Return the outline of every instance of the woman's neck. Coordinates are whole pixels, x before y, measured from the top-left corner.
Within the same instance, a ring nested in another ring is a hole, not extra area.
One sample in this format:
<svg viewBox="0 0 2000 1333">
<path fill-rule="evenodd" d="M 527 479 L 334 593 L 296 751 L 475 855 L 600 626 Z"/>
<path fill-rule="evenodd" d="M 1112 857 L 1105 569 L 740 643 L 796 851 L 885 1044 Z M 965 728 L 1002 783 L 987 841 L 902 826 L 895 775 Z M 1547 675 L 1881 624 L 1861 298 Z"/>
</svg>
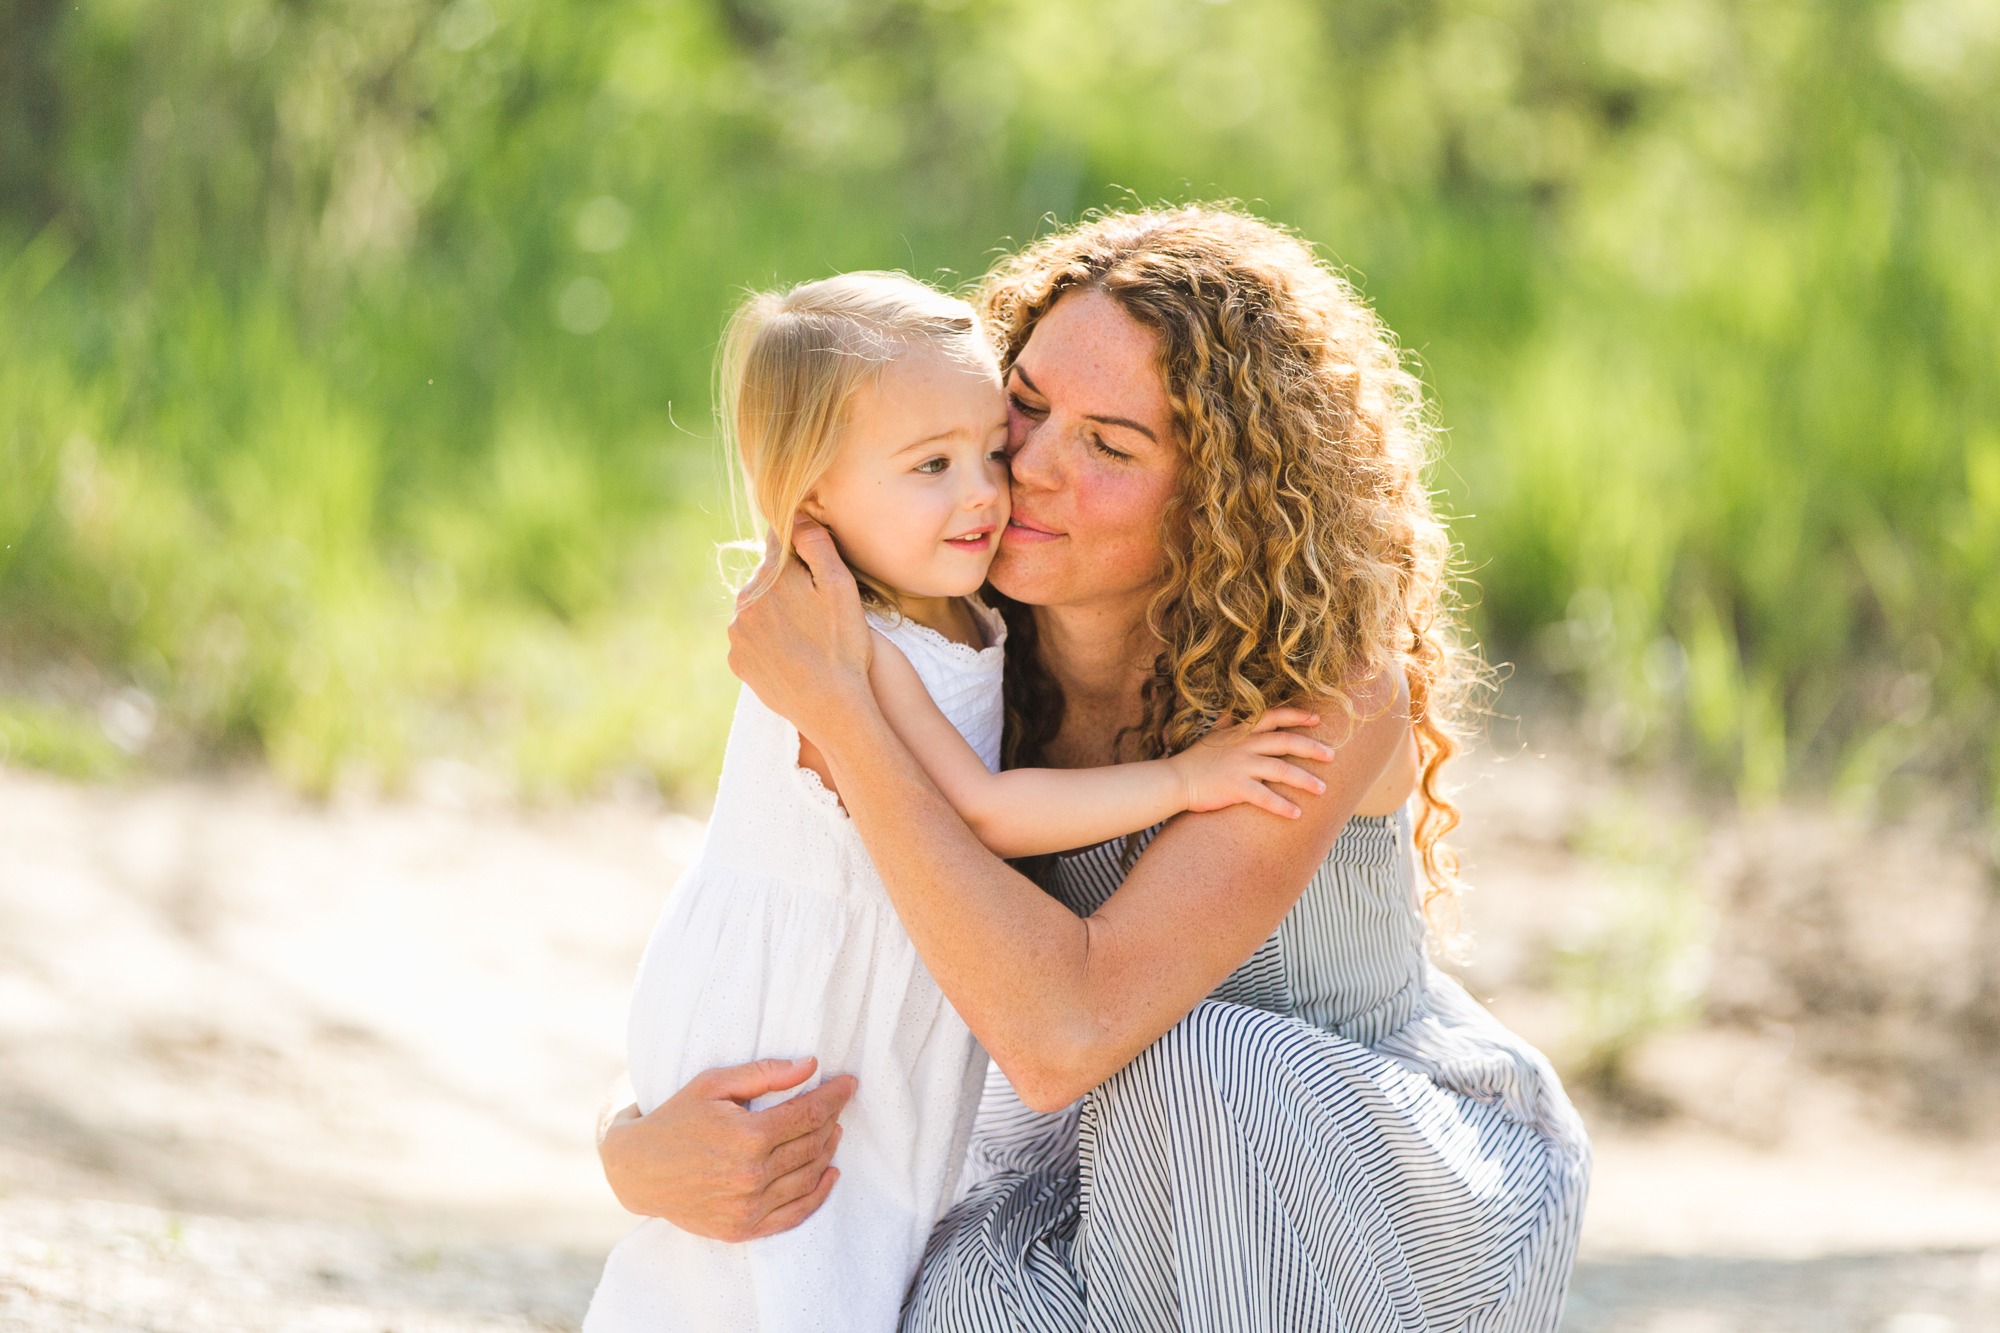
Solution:
<svg viewBox="0 0 2000 1333">
<path fill-rule="evenodd" d="M 1145 600 L 1135 600 L 1126 606 L 1035 607 L 1038 655 L 1062 693 L 1064 703 L 1062 729 L 1049 747 L 1049 761 L 1063 767 L 1094 766 L 1117 761 L 1113 748 L 1119 733 L 1143 718 L 1144 689 L 1162 645 L 1145 623 Z"/>
</svg>

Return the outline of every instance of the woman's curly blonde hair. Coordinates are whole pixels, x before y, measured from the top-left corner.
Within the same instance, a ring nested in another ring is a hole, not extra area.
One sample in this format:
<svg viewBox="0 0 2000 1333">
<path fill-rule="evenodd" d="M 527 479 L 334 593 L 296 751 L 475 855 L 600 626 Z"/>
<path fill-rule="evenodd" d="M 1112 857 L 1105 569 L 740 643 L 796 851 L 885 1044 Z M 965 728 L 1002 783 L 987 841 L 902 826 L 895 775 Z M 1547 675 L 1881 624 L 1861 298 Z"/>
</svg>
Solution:
<svg viewBox="0 0 2000 1333">
<path fill-rule="evenodd" d="M 1440 770 L 1462 747 L 1456 724 L 1477 659 L 1459 644 L 1451 591 L 1451 544 L 1424 478 L 1433 436 L 1418 378 L 1406 368 L 1390 333 L 1352 287 L 1295 235 L 1231 207 L 1201 205 L 1100 216 L 1035 242 L 991 271 L 978 293 L 984 322 L 1009 368 L 1039 319 L 1066 293 L 1103 291 L 1160 339 L 1162 371 L 1186 465 L 1166 518 L 1165 580 L 1150 604 L 1150 624 L 1163 642 L 1137 733 L 1139 758 L 1177 753 L 1224 716 L 1252 720 L 1277 704 L 1334 700 L 1354 717 L 1349 689 L 1400 663 L 1406 672 L 1422 770 L 1415 842 L 1427 879 L 1426 914 L 1444 934 L 1454 927 L 1458 861 L 1442 840 L 1460 816 L 1439 785 Z M 1036 657 L 1032 618 L 1013 607 L 1007 679 L 1011 763 L 1032 763 L 1060 725 L 1062 700 Z"/>
</svg>

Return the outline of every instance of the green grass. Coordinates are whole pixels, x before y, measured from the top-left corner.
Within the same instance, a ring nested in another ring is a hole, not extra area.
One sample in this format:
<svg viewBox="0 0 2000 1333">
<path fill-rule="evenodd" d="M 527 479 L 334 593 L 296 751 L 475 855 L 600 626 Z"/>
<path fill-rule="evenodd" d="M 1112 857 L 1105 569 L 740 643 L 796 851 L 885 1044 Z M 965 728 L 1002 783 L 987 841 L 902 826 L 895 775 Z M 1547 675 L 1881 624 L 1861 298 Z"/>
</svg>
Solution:
<svg viewBox="0 0 2000 1333">
<path fill-rule="evenodd" d="M 1316 239 L 1356 274 L 1427 373 L 1449 435 L 1438 479 L 1466 550 L 1489 654 L 1559 678 L 1605 748 L 1640 759 L 1694 759 L 1751 801 L 1811 785 L 1865 807 L 1908 774 L 1991 792 L 2000 752 L 2000 231 L 2000 27 L 1972 0 L 1718 6 L 1690 0 L 1314 5 L 1302 0 L 1009 5 L 716 3 L 193 4 L 164 0 L 79 8 L 22 0 L 0 80 L 0 632 L 0 663 L 24 693 L 11 759 L 88 773 L 96 703 L 44 683 L 73 661 L 156 702 L 163 753 L 258 757 L 306 789 L 400 781 L 428 755 L 462 756 L 510 775 L 524 795 L 582 790 L 638 774 L 689 800 L 709 782 L 730 709 L 713 542 L 731 533 L 707 430 L 707 372 L 722 317 L 742 287 L 870 265 L 970 278 L 1006 243 L 1095 204 L 1233 194 Z"/>
</svg>

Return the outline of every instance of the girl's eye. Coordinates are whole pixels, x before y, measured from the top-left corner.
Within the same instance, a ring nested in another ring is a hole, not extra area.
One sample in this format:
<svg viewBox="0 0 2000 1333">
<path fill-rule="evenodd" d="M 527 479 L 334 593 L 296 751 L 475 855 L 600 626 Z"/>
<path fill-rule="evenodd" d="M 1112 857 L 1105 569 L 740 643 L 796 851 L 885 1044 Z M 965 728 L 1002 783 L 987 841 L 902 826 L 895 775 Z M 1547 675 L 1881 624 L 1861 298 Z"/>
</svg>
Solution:
<svg viewBox="0 0 2000 1333">
<path fill-rule="evenodd" d="M 948 466 L 948 460 L 941 456 L 928 459 L 916 466 L 915 470 L 921 474 L 934 476 L 942 473 Z"/>
</svg>

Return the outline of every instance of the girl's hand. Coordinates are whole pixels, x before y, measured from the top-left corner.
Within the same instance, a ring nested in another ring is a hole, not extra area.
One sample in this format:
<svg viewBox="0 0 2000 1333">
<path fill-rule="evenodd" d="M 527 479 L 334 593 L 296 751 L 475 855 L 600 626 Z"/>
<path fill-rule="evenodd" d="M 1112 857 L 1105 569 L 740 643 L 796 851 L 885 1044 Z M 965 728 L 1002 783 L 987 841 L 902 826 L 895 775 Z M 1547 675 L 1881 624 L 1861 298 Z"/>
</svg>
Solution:
<svg viewBox="0 0 2000 1333">
<path fill-rule="evenodd" d="M 841 1135 L 837 1117 L 857 1087 L 852 1076 L 835 1077 L 808 1092 L 756 1112 L 743 1104 L 758 1096 L 796 1086 L 812 1074 L 817 1062 L 769 1060 L 705 1071 L 647 1116 L 628 1106 L 601 1126 L 598 1147 L 606 1178 L 621 1205 L 634 1214 L 663 1218 L 693 1234 L 736 1243 L 794 1227 L 822 1204 L 840 1174 L 830 1164 Z"/>
<path fill-rule="evenodd" d="M 800 517 L 793 530 L 795 556 L 772 576 L 771 566 L 777 558 L 777 541 L 767 537 L 766 558 L 748 588 L 770 585 L 761 595 L 740 594 L 729 630 L 731 671 L 754 691 L 760 700 L 811 737 L 843 707 L 873 700 L 867 676 L 871 655 L 871 638 L 854 578 L 842 561 L 826 528 Z"/>
<path fill-rule="evenodd" d="M 1277 756 L 1287 755 L 1326 763 L 1334 757 L 1334 749 L 1312 737 L 1287 728 L 1310 728 L 1320 724 L 1318 715 L 1290 707 L 1269 710 L 1252 728 L 1230 719 L 1221 723 L 1190 748 L 1165 760 L 1181 779 L 1189 812 L 1213 811 L 1244 802 L 1288 818 L 1300 818 L 1301 809 L 1272 789 L 1277 785 L 1289 786 L 1315 795 L 1325 792 L 1323 781 Z"/>
</svg>

